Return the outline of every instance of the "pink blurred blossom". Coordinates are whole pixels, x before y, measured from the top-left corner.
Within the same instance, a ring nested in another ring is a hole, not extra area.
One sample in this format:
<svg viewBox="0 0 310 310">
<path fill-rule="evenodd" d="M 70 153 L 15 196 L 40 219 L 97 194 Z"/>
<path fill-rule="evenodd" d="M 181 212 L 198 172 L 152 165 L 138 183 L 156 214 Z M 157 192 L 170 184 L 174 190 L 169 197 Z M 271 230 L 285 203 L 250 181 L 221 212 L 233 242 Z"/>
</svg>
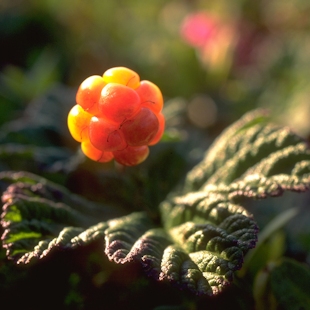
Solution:
<svg viewBox="0 0 310 310">
<path fill-rule="evenodd" d="M 180 31 L 181 36 L 185 42 L 197 50 L 199 58 L 203 65 L 207 66 L 210 69 L 217 69 L 225 67 L 230 67 L 234 49 L 237 41 L 237 32 L 234 23 L 224 21 L 218 17 L 207 12 L 196 12 L 198 13 L 193 13 L 186 16 L 182 23 Z"/>
<path fill-rule="evenodd" d="M 212 40 L 216 34 L 218 26 L 216 20 L 212 16 L 202 12 L 197 12 L 199 13 L 194 13 L 187 16 L 184 20 L 181 27 L 181 35 L 184 40 L 190 45 L 196 47 L 200 47 L 210 40 Z"/>
</svg>

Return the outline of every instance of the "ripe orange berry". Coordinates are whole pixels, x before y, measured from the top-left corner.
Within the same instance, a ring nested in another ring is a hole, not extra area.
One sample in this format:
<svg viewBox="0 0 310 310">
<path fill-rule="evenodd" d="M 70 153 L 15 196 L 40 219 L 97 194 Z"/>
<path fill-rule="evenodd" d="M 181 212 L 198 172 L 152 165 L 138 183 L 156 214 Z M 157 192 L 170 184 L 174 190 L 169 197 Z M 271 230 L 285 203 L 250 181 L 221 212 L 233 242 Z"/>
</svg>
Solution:
<svg viewBox="0 0 310 310">
<path fill-rule="evenodd" d="M 138 95 L 132 88 L 125 86 L 121 84 L 113 83 L 109 83 L 103 88 L 99 102 L 99 109 L 100 115 L 110 120 L 120 124 L 126 119 L 133 115 L 136 112 L 140 105 L 140 99 Z"/>
<path fill-rule="evenodd" d="M 114 156 L 113 155 L 111 152 L 107 152 L 100 150 L 99 150 L 93 146 L 93 144 L 89 141 L 85 141 L 81 143 L 81 148 L 84 154 L 89 158 L 95 161 L 104 163 L 112 160 Z"/>
<path fill-rule="evenodd" d="M 110 122 L 102 118 L 98 118 L 94 116 L 90 121 L 89 128 L 89 138 L 91 143 L 98 149 L 104 151 L 115 151 L 124 149 L 127 145 L 122 133 L 119 129 L 119 125 L 115 123 Z"/>
<path fill-rule="evenodd" d="M 67 122 L 69 130 L 72 136 L 76 141 L 80 142 L 88 140 L 88 129 L 90 121 L 92 117 L 92 115 L 84 110 L 80 105 L 75 105 L 70 111 L 68 115 Z"/>
<path fill-rule="evenodd" d="M 119 151 L 113 152 L 114 157 L 117 162 L 125 166 L 132 166 L 137 165 L 141 163 L 147 158 L 149 154 L 149 150 L 148 146 L 144 145 L 143 146 L 133 147 L 134 146 L 129 146 L 125 149 L 121 151 Z"/>
<path fill-rule="evenodd" d="M 149 81 L 144 80 L 146 81 L 141 81 L 140 85 L 136 90 L 136 91 L 141 99 L 141 104 L 146 107 L 147 107 L 153 111 L 153 112 L 157 113 L 161 112 L 163 105 L 163 98 L 162 94 L 160 90 L 156 85 Z"/>
<path fill-rule="evenodd" d="M 95 75 L 89 77 L 82 82 L 77 92 L 76 97 L 76 102 L 86 111 L 94 115 L 98 113 L 98 104 L 101 94 L 101 92 L 103 88 L 106 84 L 101 76 Z"/>
<path fill-rule="evenodd" d="M 154 145 L 160 140 L 163 134 L 165 125 L 165 119 L 161 112 L 163 107 L 163 97 L 160 90 L 156 85 L 149 81 L 140 81 L 139 75 L 130 69 L 123 67 L 116 67 L 108 70 L 102 76 L 96 75 L 91 76 L 82 82 L 76 94 L 76 100 L 77 104 L 72 108 L 68 115 L 68 127 L 71 134 L 74 139 L 81 143 L 81 149 L 86 156 L 95 161 L 102 162 L 106 162 L 113 159 L 123 165 L 130 166 L 136 165 L 147 159 L 149 152 L 149 145 Z"/>
<path fill-rule="evenodd" d="M 121 130 L 128 145 L 135 146 L 147 145 L 155 136 L 159 128 L 159 122 L 155 114 L 149 109 L 142 107 L 139 112 L 130 118 L 123 122 L 121 126 Z"/>
<path fill-rule="evenodd" d="M 140 78 L 138 74 L 132 70 L 125 67 L 116 67 L 114 68 L 108 69 L 103 75 L 103 79 L 106 84 L 111 83 L 118 83 L 129 87 L 133 89 L 136 89 L 140 84 Z"/>
<path fill-rule="evenodd" d="M 161 113 L 160 112 L 157 116 L 159 123 L 159 128 L 156 134 L 153 138 L 149 143 L 148 145 L 151 146 L 157 144 L 159 142 L 163 135 L 165 127 L 165 119 L 163 114 Z"/>
</svg>

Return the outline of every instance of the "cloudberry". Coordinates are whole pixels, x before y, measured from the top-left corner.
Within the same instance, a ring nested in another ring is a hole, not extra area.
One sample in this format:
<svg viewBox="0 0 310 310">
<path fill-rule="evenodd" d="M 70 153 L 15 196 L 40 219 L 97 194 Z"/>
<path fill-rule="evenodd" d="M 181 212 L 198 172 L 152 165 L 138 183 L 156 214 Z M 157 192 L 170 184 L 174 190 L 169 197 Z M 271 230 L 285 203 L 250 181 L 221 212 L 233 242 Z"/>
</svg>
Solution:
<svg viewBox="0 0 310 310">
<path fill-rule="evenodd" d="M 156 85 L 149 81 L 140 81 L 139 75 L 130 69 L 123 67 L 117 67 L 107 70 L 102 76 L 96 75 L 90 76 L 81 83 L 76 95 L 76 104 L 69 113 L 68 118 L 68 124 L 69 130 L 73 138 L 81 143 L 81 147 L 84 154 L 92 160 L 100 162 L 107 162 L 113 159 L 123 165 L 130 166 L 136 165 L 144 161 L 148 157 L 149 151 L 149 146 L 158 143 L 163 134 L 165 125 L 165 120 L 162 113 L 163 103 L 163 97 L 161 91 Z"/>
</svg>

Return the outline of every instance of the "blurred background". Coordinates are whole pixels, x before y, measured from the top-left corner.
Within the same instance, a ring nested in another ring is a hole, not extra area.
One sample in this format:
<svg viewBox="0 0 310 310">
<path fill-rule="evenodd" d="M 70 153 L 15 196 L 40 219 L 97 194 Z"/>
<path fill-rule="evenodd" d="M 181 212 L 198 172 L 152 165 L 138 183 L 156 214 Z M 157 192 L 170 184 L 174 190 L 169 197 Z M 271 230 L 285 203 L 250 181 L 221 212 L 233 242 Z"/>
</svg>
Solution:
<svg viewBox="0 0 310 310">
<path fill-rule="evenodd" d="M 30 0 L 26 1 L 2 0 L 0 4 L 0 36 L 1 48 L 0 71 L 0 118 L 3 123 L 9 114 L 24 108 L 26 104 L 56 84 L 63 84 L 74 89 L 89 75 L 101 74 L 110 67 L 122 65 L 138 71 L 142 79 L 152 80 L 160 87 L 166 99 L 181 98 L 186 99 L 189 119 L 198 126 L 218 131 L 247 111 L 257 107 L 265 107 L 271 110 L 272 116 L 285 124 L 292 126 L 297 132 L 306 137 L 310 134 L 309 118 L 310 114 L 309 93 L 310 69 L 310 22 L 309 18 L 310 2 L 303 0 L 272 1 L 230 0 L 207 1 L 191 0 L 152 1 L 132 0 L 123 1 L 75 0 L 58 1 L 54 0 Z"/>
</svg>

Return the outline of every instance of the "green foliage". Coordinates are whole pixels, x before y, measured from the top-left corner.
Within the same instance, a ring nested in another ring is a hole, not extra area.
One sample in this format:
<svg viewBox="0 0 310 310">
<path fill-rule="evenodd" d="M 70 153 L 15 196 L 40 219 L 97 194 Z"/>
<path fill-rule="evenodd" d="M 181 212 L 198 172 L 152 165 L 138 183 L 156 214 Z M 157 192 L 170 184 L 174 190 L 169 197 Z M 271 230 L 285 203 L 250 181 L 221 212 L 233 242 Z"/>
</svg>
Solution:
<svg viewBox="0 0 310 310">
<path fill-rule="evenodd" d="M 117 214 L 114 209 L 108 208 L 104 211 L 104 206 L 91 202 L 70 193 L 65 189 L 44 179 L 28 173 L 13 173 L 7 172 L 1 174 L 0 178 L 3 182 L 12 183 L 3 194 L 2 197 L 4 203 L 3 208 L 2 223 L 3 227 L 9 227 L 4 233 L 2 238 L 8 250 L 7 254 L 10 257 L 20 256 L 21 253 L 26 253 L 23 257 L 20 262 L 26 263 L 36 258 L 40 258 L 44 256 L 56 246 L 66 245 L 73 237 L 78 235 L 83 232 L 83 228 L 89 227 L 92 224 L 96 223 L 98 219 Z M 97 232 L 97 226 L 94 233 L 91 227 L 78 242 L 83 243 L 91 242 L 93 238 L 92 235 Z M 71 204 L 75 208 L 70 208 Z"/>
<path fill-rule="evenodd" d="M 60 4 L 54 0 L 4 1 L 0 4 L 0 40 L 2 44 L 0 64 L 0 188 L 4 206 L 1 231 L 3 247 L 0 252 L 0 285 L 1 307 L 41 309 L 45 307 L 76 309 L 226 309 L 230 308 L 266 310 L 281 309 L 308 309 L 310 230 L 309 194 L 297 194 L 309 188 L 309 149 L 299 135 L 309 140 L 310 126 L 309 84 L 310 76 L 309 66 L 310 2 L 305 0 L 271 1 L 229 0 L 211 1 L 153 1 L 131 0 L 119 2 L 91 0 L 87 2 L 68 0 Z M 151 80 L 159 86 L 165 97 L 166 130 L 161 144 L 153 147 L 147 162 L 133 169 L 121 169 L 112 165 L 99 165 L 85 159 L 69 136 L 66 124 L 67 113 L 74 103 L 76 88 L 85 77 L 118 65 L 124 65 L 137 71 L 143 79 Z M 216 50 L 210 53 L 208 44 L 199 47 L 189 46 L 180 36 L 182 21 L 193 12 L 207 13 L 218 19 L 217 29 L 224 37 L 210 43 Z M 232 125 L 205 151 L 223 129 L 248 111 L 257 108 Z M 197 123 L 192 113 L 202 121 L 204 127 Z M 283 195 L 277 199 L 268 198 Z"/>
<path fill-rule="evenodd" d="M 57 63 L 57 57 L 47 49 L 40 54 L 31 68 L 28 72 L 24 72 L 19 68 L 14 66 L 10 66 L 6 67 L 4 71 L 0 76 L 0 80 L 3 84 L 3 88 L 6 92 L 13 93 L 18 96 L 20 101 L 29 100 L 33 99 L 43 94 L 47 90 L 58 80 Z"/>
<path fill-rule="evenodd" d="M 307 189 L 309 185 L 310 177 L 309 171 L 310 167 L 309 156 L 310 152 L 304 140 L 293 133 L 290 129 L 279 127 L 274 125 L 266 124 L 263 117 L 263 113 L 256 111 L 257 112 L 247 114 L 237 122 L 226 130 L 221 137 L 217 140 L 206 154 L 205 158 L 188 174 L 185 184 L 185 191 L 204 189 L 204 191 L 217 193 L 220 192 L 226 195 L 229 195 L 230 199 L 242 196 L 259 198 L 263 198 L 267 196 L 276 196 L 282 194 L 284 190 L 303 191 Z"/>
<path fill-rule="evenodd" d="M 302 265 L 294 261 L 289 260 L 285 260 L 273 268 L 270 274 L 270 286 L 273 293 L 280 306 L 284 309 L 307 309 L 310 304 L 310 299 L 309 295 L 305 290 L 305 288 L 308 288 L 310 284 L 310 273 L 309 269 Z M 285 279 L 285 281 L 281 280 Z"/>
<path fill-rule="evenodd" d="M 255 111 L 245 116 L 230 127 L 222 134 L 206 154 L 205 158 L 188 174 L 182 194 L 173 191 L 158 207 L 159 222 L 149 216 L 147 212 L 135 212 L 122 216 L 121 211 L 104 205 L 92 202 L 71 193 L 63 187 L 41 177 L 25 172 L 2 172 L 0 178 L 3 189 L 2 199 L 3 203 L 2 224 L 4 231 L 2 239 L 9 258 L 16 260 L 18 264 L 26 264 L 40 260 L 60 250 L 72 250 L 97 241 L 104 243 L 104 251 L 109 260 L 119 264 L 141 263 L 146 273 L 160 281 L 167 282 L 198 295 L 217 295 L 233 281 L 235 271 L 241 268 L 246 254 L 256 244 L 258 228 L 252 216 L 237 200 L 244 196 L 262 198 L 281 194 L 284 190 L 303 191 L 309 187 L 309 173 L 310 153 L 304 142 L 290 131 L 265 123 L 265 112 Z"/>
<path fill-rule="evenodd" d="M 133 213 L 127 216 L 113 219 L 90 226 L 88 225 L 105 216 L 112 217 L 113 212 L 107 208 L 98 206 L 77 196 L 68 194 L 66 190 L 45 180 L 26 173 L 6 173 L 1 175 L 1 180 L 7 182 L 15 182 L 7 188 L 3 195 L 4 207 L 3 205 L 2 225 L 6 228 L 2 238 L 7 250 L 7 255 L 12 258 L 18 258 L 17 263 L 25 264 L 44 257 L 57 249 L 72 249 L 89 243 L 99 239 L 105 239 L 105 252 L 109 259 L 122 264 L 136 260 L 141 262 L 148 273 L 160 280 L 167 280 L 173 282 L 198 294 L 215 294 L 232 280 L 233 271 L 239 268 L 243 257 L 243 253 L 255 244 L 256 223 L 244 215 L 234 214 L 243 211 L 233 206 L 228 206 L 226 211 L 220 207 L 216 209 L 223 216 L 214 220 L 213 216 L 209 216 L 210 224 L 198 224 L 188 221 L 184 224 L 166 231 L 161 228 L 156 228 L 145 213 Z M 252 232 L 248 231 L 251 225 Z M 208 219 L 208 214 L 203 217 Z M 215 213 L 215 207 L 211 214 Z"/>
<path fill-rule="evenodd" d="M 257 275 L 254 287 L 254 291 L 257 301 L 257 310 L 272 309 L 308 309 L 310 302 L 309 295 L 306 288 L 308 288 L 310 283 L 310 272 L 308 267 L 291 259 L 285 258 L 276 263 L 269 263 L 265 269 L 260 271 Z"/>
</svg>

